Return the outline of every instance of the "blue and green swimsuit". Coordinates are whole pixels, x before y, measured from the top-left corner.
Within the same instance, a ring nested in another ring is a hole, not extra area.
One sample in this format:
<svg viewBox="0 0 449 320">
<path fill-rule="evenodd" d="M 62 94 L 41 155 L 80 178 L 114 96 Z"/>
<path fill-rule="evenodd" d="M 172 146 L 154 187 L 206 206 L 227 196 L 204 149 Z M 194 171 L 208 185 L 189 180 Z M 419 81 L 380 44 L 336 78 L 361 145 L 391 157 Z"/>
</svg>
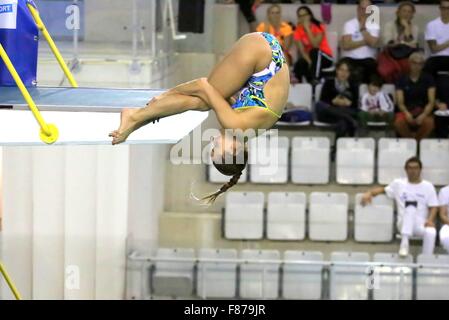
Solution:
<svg viewBox="0 0 449 320">
<path fill-rule="evenodd" d="M 286 63 L 285 57 L 281 46 L 276 38 L 271 34 L 260 32 L 259 34 L 263 36 L 268 42 L 272 51 L 272 60 L 269 66 L 263 70 L 252 75 L 242 89 L 236 102 L 232 106 L 233 109 L 243 109 L 255 107 L 259 107 L 264 108 L 279 118 L 282 117 L 278 113 L 271 109 L 265 101 L 265 97 L 263 89 L 265 85 L 282 67 L 284 63 Z"/>
</svg>

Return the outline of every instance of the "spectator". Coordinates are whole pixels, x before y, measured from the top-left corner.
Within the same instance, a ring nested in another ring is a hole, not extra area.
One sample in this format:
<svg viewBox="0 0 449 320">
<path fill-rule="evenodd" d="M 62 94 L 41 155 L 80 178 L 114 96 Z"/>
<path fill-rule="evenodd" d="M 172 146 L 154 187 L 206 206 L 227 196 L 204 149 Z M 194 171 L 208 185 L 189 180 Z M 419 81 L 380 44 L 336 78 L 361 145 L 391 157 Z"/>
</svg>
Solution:
<svg viewBox="0 0 449 320">
<path fill-rule="evenodd" d="M 436 82 L 437 92 L 436 110 L 434 114 L 435 126 L 435 133 L 437 138 L 445 139 L 449 137 L 449 90 L 449 78 L 448 74 L 443 76 L 439 76 Z"/>
<path fill-rule="evenodd" d="M 370 76 L 376 73 L 377 68 L 376 57 L 377 50 L 376 47 L 379 41 L 380 28 L 378 24 L 374 23 L 366 23 L 369 15 L 367 12 L 367 7 L 371 5 L 371 0 L 359 0 L 357 7 L 357 17 L 346 22 L 344 26 L 343 34 L 340 45 L 344 51 L 344 55 L 350 62 L 353 67 L 353 78 L 358 84 L 359 82 L 368 83 Z"/>
<path fill-rule="evenodd" d="M 439 195 L 439 215 L 441 223 L 443 224 L 439 232 L 439 236 L 440 242 L 444 249 L 449 253 L 449 185 L 440 190 Z"/>
<path fill-rule="evenodd" d="M 426 71 L 436 78 L 438 71 L 449 71 L 449 0 L 444 0 L 440 2 L 440 10 L 441 16 L 438 18 L 429 22 L 426 27 L 425 38 L 429 46 L 431 52 L 431 56 L 428 60 L 426 66 Z"/>
<path fill-rule="evenodd" d="M 304 76 L 309 83 L 316 84 L 321 77 L 321 71 L 333 65 L 333 54 L 328 42 L 326 35 L 326 26 L 316 19 L 308 6 L 300 6 L 297 11 L 298 23 L 294 35 L 294 39 L 299 51 L 300 56 L 294 67 L 294 72 L 297 79 L 301 81 Z"/>
<path fill-rule="evenodd" d="M 408 178 L 401 178 L 393 180 L 387 187 L 378 187 L 365 192 L 362 198 L 362 206 L 371 203 L 373 197 L 384 193 L 390 198 L 395 199 L 397 207 L 398 213 L 397 227 L 402 237 L 399 253 L 402 256 L 407 256 L 409 251 L 409 238 L 415 236 L 423 238 L 422 254 L 432 254 L 434 250 L 436 235 L 436 231 L 434 221 L 436 217 L 439 204 L 435 188 L 431 183 L 421 178 L 422 164 L 420 160 L 416 157 L 412 157 L 405 162 L 405 170 Z"/>
<path fill-rule="evenodd" d="M 422 72 L 425 62 L 424 55 L 420 52 L 415 52 L 410 57 L 410 73 L 401 77 L 396 86 L 397 103 L 400 112 L 397 113 L 394 125 L 397 133 L 401 137 L 414 138 L 418 140 L 429 137 L 434 127 L 434 121 L 432 113 L 435 103 L 435 95 L 436 89 L 433 77 Z"/>
<path fill-rule="evenodd" d="M 389 83 L 393 83 L 397 81 L 401 75 L 406 74 L 409 70 L 409 63 L 408 59 L 411 54 L 412 53 L 417 50 L 418 42 L 418 27 L 412 22 L 415 11 L 415 7 L 413 3 L 408 1 L 404 1 L 399 4 L 396 14 L 396 20 L 387 22 L 385 25 L 383 35 L 383 42 L 386 46 L 378 58 L 378 72 L 384 80 Z"/>
<path fill-rule="evenodd" d="M 358 127 L 357 121 L 358 101 L 358 86 L 349 79 L 350 75 L 350 67 L 346 61 L 339 61 L 336 66 L 336 75 L 335 79 L 327 79 L 324 84 L 322 89 L 320 98 L 316 105 L 316 113 L 318 121 L 330 123 L 335 123 L 336 138 L 347 136 L 354 136 Z"/>
<path fill-rule="evenodd" d="M 281 45 L 284 51 L 285 56 L 289 65 L 291 65 L 291 58 L 289 52 L 289 50 L 293 41 L 293 30 L 291 26 L 286 22 L 282 21 L 282 10 L 280 4 L 274 4 L 269 6 L 267 10 L 267 21 L 259 24 L 257 28 L 257 32 L 264 32 L 269 33 L 273 35 L 277 38 Z"/>
<path fill-rule="evenodd" d="M 360 110 L 358 114 L 361 125 L 365 130 L 368 128 L 368 122 L 383 122 L 388 124 L 389 128 L 393 128 L 394 114 L 394 104 L 391 99 L 388 95 L 381 91 L 382 81 L 379 76 L 373 75 L 368 85 L 368 91 L 362 96 L 360 106 Z"/>
</svg>

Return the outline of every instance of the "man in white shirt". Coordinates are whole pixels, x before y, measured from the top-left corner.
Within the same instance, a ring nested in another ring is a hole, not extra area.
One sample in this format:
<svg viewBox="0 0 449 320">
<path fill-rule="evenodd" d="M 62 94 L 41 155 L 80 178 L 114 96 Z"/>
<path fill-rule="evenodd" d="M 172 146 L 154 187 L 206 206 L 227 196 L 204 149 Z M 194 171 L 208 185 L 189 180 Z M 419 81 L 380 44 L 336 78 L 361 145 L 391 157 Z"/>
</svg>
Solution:
<svg viewBox="0 0 449 320">
<path fill-rule="evenodd" d="M 439 195 L 439 206 L 440 204 L 439 212 L 440 220 L 443 224 L 439 232 L 439 236 L 441 244 L 445 250 L 449 253 L 449 185 L 440 190 Z"/>
<path fill-rule="evenodd" d="M 352 74 L 351 74 L 356 82 L 368 83 L 370 76 L 377 73 L 377 64 L 376 60 L 377 52 L 377 45 L 379 41 L 380 33 L 380 26 L 368 18 L 371 16 L 367 12 L 367 8 L 372 4 L 370 0 L 359 0 L 357 7 L 357 17 L 348 21 L 344 24 L 343 35 L 340 44 L 341 48 L 344 50 L 343 54 L 346 60 L 348 60 L 353 68 Z"/>
<path fill-rule="evenodd" d="M 440 1 L 440 17 L 429 22 L 426 27 L 425 36 L 425 40 L 427 41 L 431 54 L 427 61 L 425 71 L 431 74 L 436 79 L 438 71 L 449 71 L 449 0 Z"/>
<path fill-rule="evenodd" d="M 375 188 L 365 193 L 362 198 L 362 206 L 371 203 L 372 198 L 385 192 L 388 197 L 395 199 L 398 212 L 397 227 L 401 234 L 402 238 L 399 252 L 400 256 L 407 256 L 409 251 L 409 237 L 414 236 L 423 238 L 422 254 L 432 254 L 434 250 L 436 235 L 436 231 L 434 221 L 436 217 L 439 204 L 436 192 L 434 186 L 429 182 L 421 179 L 422 164 L 418 157 L 412 157 L 406 161 L 405 167 L 407 178 L 402 178 L 396 179 L 387 186 Z"/>
</svg>

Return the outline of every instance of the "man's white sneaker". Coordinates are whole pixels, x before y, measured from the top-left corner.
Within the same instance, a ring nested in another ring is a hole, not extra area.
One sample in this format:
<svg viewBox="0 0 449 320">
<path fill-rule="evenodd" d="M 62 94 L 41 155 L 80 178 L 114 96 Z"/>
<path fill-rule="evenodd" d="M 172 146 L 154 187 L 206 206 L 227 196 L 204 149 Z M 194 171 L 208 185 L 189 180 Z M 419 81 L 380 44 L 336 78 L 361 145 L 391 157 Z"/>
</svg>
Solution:
<svg viewBox="0 0 449 320">
<path fill-rule="evenodd" d="M 409 249 L 407 248 L 409 247 L 403 246 L 401 248 L 400 246 L 399 255 L 400 257 L 404 257 L 408 256 Z"/>
</svg>

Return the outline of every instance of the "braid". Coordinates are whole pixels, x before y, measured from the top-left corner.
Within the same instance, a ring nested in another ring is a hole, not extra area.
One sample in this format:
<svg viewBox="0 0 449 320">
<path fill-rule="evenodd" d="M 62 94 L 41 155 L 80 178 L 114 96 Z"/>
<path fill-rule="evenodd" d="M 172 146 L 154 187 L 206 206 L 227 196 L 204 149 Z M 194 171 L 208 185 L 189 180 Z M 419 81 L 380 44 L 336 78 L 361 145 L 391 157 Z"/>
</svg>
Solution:
<svg viewBox="0 0 449 320">
<path fill-rule="evenodd" d="M 229 182 L 228 182 L 222 186 L 219 190 L 212 194 L 203 198 L 201 199 L 209 204 L 213 204 L 220 194 L 224 193 L 229 189 L 235 185 L 236 185 L 242 174 L 242 171 L 240 171 L 240 172 L 232 176 L 232 177 Z"/>
</svg>

